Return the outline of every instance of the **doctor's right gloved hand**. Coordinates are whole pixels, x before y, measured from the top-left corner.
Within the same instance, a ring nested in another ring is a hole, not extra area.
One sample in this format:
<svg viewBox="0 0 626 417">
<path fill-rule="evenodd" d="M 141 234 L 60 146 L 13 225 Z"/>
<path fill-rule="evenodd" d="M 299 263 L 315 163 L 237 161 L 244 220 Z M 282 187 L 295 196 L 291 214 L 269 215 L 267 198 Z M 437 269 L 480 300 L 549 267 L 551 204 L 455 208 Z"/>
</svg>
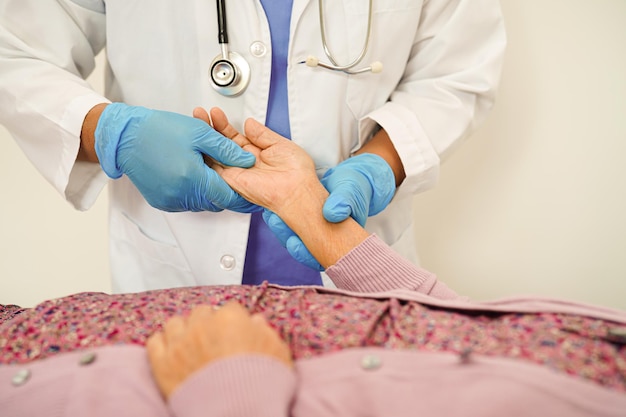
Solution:
<svg viewBox="0 0 626 417">
<path fill-rule="evenodd" d="M 173 212 L 188 211 L 219 211 L 226 209 L 242 212 L 259 211 L 259 207 L 248 202 L 231 189 L 218 174 L 204 163 L 203 153 L 224 165 L 246 168 L 254 166 L 255 156 L 241 149 L 237 144 L 217 132 L 208 124 L 200 120 L 180 114 L 117 103 L 112 103 L 105 108 L 100 116 L 95 131 L 95 150 L 104 171 L 111 178 L 116 179 L 126 174 L 150 205 L 161 210 Z"/>
</svg>

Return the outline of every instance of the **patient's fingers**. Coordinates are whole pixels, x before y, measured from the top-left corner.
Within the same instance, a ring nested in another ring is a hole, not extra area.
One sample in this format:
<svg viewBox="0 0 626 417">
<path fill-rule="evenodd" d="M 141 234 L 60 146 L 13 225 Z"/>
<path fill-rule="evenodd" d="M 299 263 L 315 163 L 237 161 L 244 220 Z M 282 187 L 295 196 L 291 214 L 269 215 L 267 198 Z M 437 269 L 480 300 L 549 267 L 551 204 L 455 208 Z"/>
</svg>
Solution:
<svg viewBox="0 0 626 417">
<path fill-rule="evenodd" d="M 186 324 L 185 318 L 178 316 L 174 316 L 167 321 L 163 329 L 164 337 L 166 344 L 170 344 L 175 343 L 184 337 L 185 334 Z"/>
<path fill-rule="evenodd" d="M 245 135 L 251 143 L 261 149 L 265 149 L 281 140 L 288 140 L 252 118 L 251 118 L 246 120 L 244 127 Z"/>
<path fill-rule="evenodd" d="M 213 315 L 217 311 L 214 307 L 206 305 L 201 305 L 193 309 L 189 315 L 188 319 L 188 323 L 190 327 L 202 327 L 210 320 Z"/>
<path fill-rule="evenodd" d="M 250 141 L 243 135 L 239 132 L 230 124 L 226 115 L 220 108 L 215 107 L 210 110 L 210 118 L 213 123 L 214 129 L 223 135 L 229 138 L 243 148 L 246 145 L 250 144 Z"/>
<path fill-rule="evenodd" d="M 150 357 L 155 359 L 164 355 L 165 349 L 165 343 L 164 338 L 162 332 L 156 332 L 150 336 L 146 342 L 146 348 Z"/>
<path fill-rule="evenodd" d="M 195 107 L 192 113 L 193 117 L 201 120 L 212 126 L 213 126 L 213 124 L 208 113 L 207 112 L 203 107 Z"/>
</svg>

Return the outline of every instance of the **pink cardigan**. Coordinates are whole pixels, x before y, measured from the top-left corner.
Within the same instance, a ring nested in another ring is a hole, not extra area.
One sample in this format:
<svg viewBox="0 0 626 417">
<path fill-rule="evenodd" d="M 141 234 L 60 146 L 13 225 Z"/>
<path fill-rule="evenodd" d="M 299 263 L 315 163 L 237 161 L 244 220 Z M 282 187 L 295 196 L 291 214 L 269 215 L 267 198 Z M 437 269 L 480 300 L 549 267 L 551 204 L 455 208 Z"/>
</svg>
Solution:
<svg viewBox="0 0 626 417">
<path fill-rule="evenodd" d="M 607 389 L 588 381 L 562 374 L 528 362 L 472 354 L 460 358 L 456 354 L 391 350 L 379 348 L 354 348 L 335 353 L 297 361 L 295 372 L 269 357 L 249 355 L 236 356 L 210 364 L 193 375 L 175 392 L 168 405 L 163 402 L 152 379 L 143 347 L 125 345 L 105 347 L 79 352 L 66 353 L 24 365 L 0 366 L 0 417 L 44 416 L 116 416 L 150 417 L 167 416 L 187 417 L 238 416 L 400 416 L 431 415 L 454 416 L 548 415 L 561 416 L 626 416 L 626 395 L 622 392 Z M 626 312 L 557 300 L 534 298 L 521 298 L 476 304 L 460 298 L 431 274 L 409 264 L 373 236 L 326 271 L 338 286 L 349 290 L 326 290 L 331 292 L 383 298 L 392 297 L 417 301 L 426 305 L 465 310 L 512 312 L 563 312 L 612 321 L 617 326 L 626 326 Z"/>
</svg>

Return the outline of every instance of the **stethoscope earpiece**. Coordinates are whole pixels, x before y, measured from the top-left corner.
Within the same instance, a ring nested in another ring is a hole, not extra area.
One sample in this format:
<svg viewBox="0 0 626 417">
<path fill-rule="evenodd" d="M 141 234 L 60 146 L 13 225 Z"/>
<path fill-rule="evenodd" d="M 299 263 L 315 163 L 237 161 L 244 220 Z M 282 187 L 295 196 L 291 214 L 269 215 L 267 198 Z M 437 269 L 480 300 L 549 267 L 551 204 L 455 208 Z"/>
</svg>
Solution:
<svg viewBox="0 0 626 417">
<path fill-rule="evenodd" d="M 311 67 L 315 67 L 319 65 L 319 60 L 317 57 L 310 55 L 309 55 L 304 62 L 305 62 L 307 66 Z"/>
<path fill-rule="evenodd" d="M 319 61 L 317 57 L 310 55 L 305 60 L 300 63 L 304 63 L 310 67 L 317 67 L 317 66 L 331 70 L 344 72 L 351 75 L 364 73 L 367 72 L 371 72 L 376 74 L 382 72 L 383 68 L 383 64 L 379 61 L 372 62 L 370 66 L 362 68 L 357 70 L 353 70 L 339 66 L 324 63 Z"/>
<path fill-rule="evenodd" d="M 381 73 L 383 69 L 383 65 L 382 62 L 378 61 L 374 61 L 376 62 L 372 62 L 370 66 L 371 70 L 371 72 L 377 74 L 377 73 Z"/>
</svg>

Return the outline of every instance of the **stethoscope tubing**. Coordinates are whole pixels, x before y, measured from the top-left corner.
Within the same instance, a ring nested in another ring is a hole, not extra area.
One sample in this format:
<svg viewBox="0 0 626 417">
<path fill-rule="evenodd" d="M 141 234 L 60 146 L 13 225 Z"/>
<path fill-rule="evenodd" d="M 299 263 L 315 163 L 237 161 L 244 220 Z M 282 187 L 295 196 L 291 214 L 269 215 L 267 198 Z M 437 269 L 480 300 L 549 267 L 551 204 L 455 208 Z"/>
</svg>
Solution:
<svg viewBox="0 0 626 417">
<path fill-rule="evenodd" d="M 221 45 L 228 44 L 227 21 L 226 15 L 225 4 L 224 0 L 216 0 L 217 10 L 218 32 L 218 43 Z"/>
<path fill-rule="evenodd" d="M 218 31 L 218 42 L 222 53 L 213 59 L 209 72 L 211 83 L 216 91 L 225 96 L 235 97 L 243 93 L 250 81 L 251 73 L 250 66 L 243 56 L 229 51 L 225 0 L 216 0 Z M 339 64 L 329 47 L 326 35 L 326 26 L 323 0 L 318 0 L 320 30 L 324 52 L 330 63 L 321 62 L 318 58 L 311 56 L 300 63 L 305 63 L 311 67 L 321 67 L 329 70 L 343 72 L 350 75 L 360 74 L 367 72 L 378 73 L 382 71 L 382 64 L 374 61 L 370 66 L 355 70 L 354 69 L 364 58 L 368 50 L 371 36 L 373 12 L 373 0 L 368 0 L 368 15 L 365 41 L 359 54 L 353 61 L 345 65 Z"/>
<path fill-rule="evenodd" d="M 366 35 L 364 43 L 360 53 L 351 63 L 344 65 L 340 65 L 330 49 L 326 36 L 325 13 L 324 14 L 323 0 L 318 0 L 319 18 L 322 44 L 325 54 L 332 64 L 327 64 L 320 62 L 316 64 L 322 67 L 333 70 L 351 73 L 360 73 L 370 71 L 367 69 L 354 71 L 349 71 L 360 63 L 364 58 L 367 52 L 371 35 L 373 0 L 369 0 L 368 5 L 368 14 Z"/>
</svg>

